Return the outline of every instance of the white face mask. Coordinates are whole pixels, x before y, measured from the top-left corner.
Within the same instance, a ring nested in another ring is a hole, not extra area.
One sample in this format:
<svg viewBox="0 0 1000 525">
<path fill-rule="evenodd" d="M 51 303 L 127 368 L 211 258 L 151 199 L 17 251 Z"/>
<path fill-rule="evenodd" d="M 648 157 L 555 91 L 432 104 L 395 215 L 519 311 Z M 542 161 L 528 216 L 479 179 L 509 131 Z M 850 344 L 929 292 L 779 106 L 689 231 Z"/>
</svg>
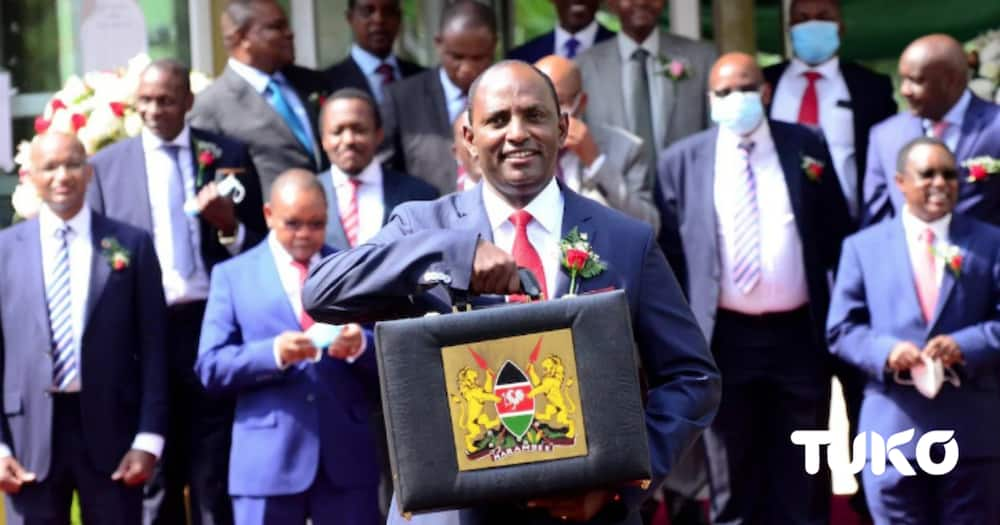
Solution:
<svg viewBox="0 0 1000 525">
<path fill-rule="evenodd" d="M 894 379 L 898 384 L 914 386 L 921 394 L 929 399 L 933 399 L 940 391 L 945 381 L 950 383 L 957 388 L 961 385 L 960 379 L 953 369 L 944 367 L 940 359 L 932 359 L 921 353 L 921 362 L 910 369 L 910 379 L 903 378 L 898 371 L 894 374 Z"/>
</svg>

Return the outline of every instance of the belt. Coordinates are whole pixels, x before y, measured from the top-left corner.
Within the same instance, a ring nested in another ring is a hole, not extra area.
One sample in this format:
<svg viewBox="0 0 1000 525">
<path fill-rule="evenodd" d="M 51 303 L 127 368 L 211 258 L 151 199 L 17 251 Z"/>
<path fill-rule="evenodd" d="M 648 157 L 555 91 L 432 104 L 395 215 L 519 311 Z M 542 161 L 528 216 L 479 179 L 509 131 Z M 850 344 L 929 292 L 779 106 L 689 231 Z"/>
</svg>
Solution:
<svg viewBox="0 0 1000 525">
<path fill-rule="evenodd" d="M 808 302 L 802 306 L 793 310 L 778 312 L 770 312 L 759 314 L 749 314 L 721 308 L 717 310 L 716 324 L 732 324 L 752 328 L 766 329 L 779 328 L 786 328 L 793 323 L 810 322 L 811 316 Z"/>
</svg>

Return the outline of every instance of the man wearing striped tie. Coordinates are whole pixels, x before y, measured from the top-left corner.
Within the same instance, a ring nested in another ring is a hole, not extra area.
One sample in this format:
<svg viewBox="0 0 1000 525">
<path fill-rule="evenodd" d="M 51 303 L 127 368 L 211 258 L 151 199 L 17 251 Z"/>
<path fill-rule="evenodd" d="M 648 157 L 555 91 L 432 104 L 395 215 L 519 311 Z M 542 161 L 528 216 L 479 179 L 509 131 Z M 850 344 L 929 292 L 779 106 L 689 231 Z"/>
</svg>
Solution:
<svg viewBox="0 0 1000 525">
<path fill-rule="evenodd" d="M 31 151 L 31 179 L 44 203 L 38 217 L 0 232 L 0 356 L 3 368 L 3 413 L 0 434 L 0 490 L 6 493 L 6 524 L 41 523 L 68 523 L 74 489 L 79 495 L 84 522 L 128 525 L 142 522 L 142 488 L 162 452 L 167 418 L 167 387 L 165 341 L 165 304 L 158 261 L 149 234 L 102 216 L 83 204 L 92 173 L 82 145 L 71 135 L 52 133 L 35 138 Z"/>
<path fill-rule="evenodd" d="M 801 451 L 788 440 L 791 431 L 826 428 L 830 391 L 830 376 L 823 333 L 829 298 L 827 272 L 836 266 L 842 241 L 852 226 L 829 152 L 817 131 L 802 126 L 766 120 L 763 107 L 771 94 L 753 57 L 733 52 L 718 59 L 709 76 L 711 115 L 717 126 L 676 143 L 665 151 L 658 166 L 662 224 L 661 242 L 674 269 L 681 275 L 694 314 L 715 355 L 724 380 L 719 414 L 705 435 L 712 493 L 712 522 L 718 524 L 767 523 L 798 524 L 827 522 L 830 493 L 828 477 L 806 475 Z"/>
</svg>

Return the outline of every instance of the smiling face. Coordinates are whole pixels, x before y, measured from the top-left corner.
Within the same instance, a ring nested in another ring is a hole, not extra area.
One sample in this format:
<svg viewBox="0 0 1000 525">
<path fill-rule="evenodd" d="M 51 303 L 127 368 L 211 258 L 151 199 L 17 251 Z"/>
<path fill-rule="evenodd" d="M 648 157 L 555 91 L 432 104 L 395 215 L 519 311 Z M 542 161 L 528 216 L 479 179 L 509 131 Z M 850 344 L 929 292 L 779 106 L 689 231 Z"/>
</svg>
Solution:
<svg viewBox="0 0 1000 525">
<path fill-rule="evenodd" d="M 560 113 L 554 94 L 543 76 L 529 65 L 518 62 L 504 62 L 488 70 L 479 81 L 471 103 L 472 124 L 464 128 L 464 136 L 476 163 L 489 186 L 510 205 L 521 209 L 543 190 L 553 175 L 559 149 L 566 137 L 568 126 L 567 117 Z"/>
<path fill-rule="evenodd" d="M 51 211 L 64 220 L 68 220 L 77 214 L 83 206 L 87 187 L 92 175 L 92 167 L 87 163 L 86 154 L 82 145 L 75 136 L 59 133 L 48 133 L 37 138 L 33 143 L 31 149 L 31 164 L 30 179 L 41 199 Z"/>
<path fill-rule="evenodd" d="M 338 98 L 330 101 L 322 114 L 321 126 L 322 134 L 322 145 L 331 162 L 346 174 L 354 176 L 361 173 L 372 160 L 378 146 L 382 142 L 383 131 L 377 127 L 374 114 L 375 109 L 364 100 L 357 98 Z"/>
<path fill-rule="evenodd" d="M 239 39 L 234 55 L 241 61 L 270 74 L 293 63 L 295 58 L 294 49 L 294 36 L 287 17 L 282 9 L 276 2 L 261 1 L 252 3 L 252 19 Z"/>
<path fill-rule="evenodd" d="M 593 21 L 597 10 L 599 6 L 599 0 L 552 0 L 557 12 L 560 26 L 569 32 L 575 33 L 583 29 Z"/>
<path fill-rule="evenodd" d="M 355 41 L 361 48 L 383 59 L 391 53 L 393 44 L 399 32 L 402 14 L 399 4 L 399 0 L 357 0 L 353 8 L 349 9 L 347 13 L 347 19 L 353 33 Z"/>
<path fill-rule="evenodd" d="M 951 212 L 957 200 L 958 188 L 958 173 L 953 155 L 940 144 L 918 144 L 911 148 L 907 157 L 904 173 L 897 173 L 895 178 L 897 186 L 902 193 L 910 212 L 924 222 L 932 222 Z"/>
<path fill-rule="evenodd" d="M 622 32 L 637 42 L 643 42 L 657 25 L 665 4 L 664 0 L 608 0 L 609 7 L 619 16 Z"/>
<path fill-rule="evenodd" d="M 183 129 L 186 114 L 192 107 L 194 98 L 185 80 L 165 68 L 150 67 L 141 75 L 136 94 L 136 108 L 143 121 L 145 127 L 155 135 L 165 141 L 173 140 Z"/>
</svg>

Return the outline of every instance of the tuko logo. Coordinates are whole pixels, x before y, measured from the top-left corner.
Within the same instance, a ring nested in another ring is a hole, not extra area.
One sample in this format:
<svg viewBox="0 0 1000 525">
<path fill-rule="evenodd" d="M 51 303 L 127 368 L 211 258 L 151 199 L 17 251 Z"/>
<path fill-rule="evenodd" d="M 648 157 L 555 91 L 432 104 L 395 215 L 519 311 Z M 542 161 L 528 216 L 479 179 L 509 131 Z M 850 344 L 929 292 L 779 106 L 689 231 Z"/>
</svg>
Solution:
<svg viewBox="0 0 1000 525">
<path fill-rule="evenodd" d="M 866 458 L 870 455 L 871 473 L 877 476 L 885 473 L 887 461 L 903 476 L 913 476 L 917 473 L 904 454 L 896 448 L 911 443 L 916 432 L 913 428 L 890 435 L 886 440 L 876 432 L 863 432 L 854 437 L 852 449 L 852 461 L 846 465 L 828 465 L 832 471 L 856 474 L 862 471 L 865 465 Z M 923 472 L 932 475 L 943 475 L 952 471 L 957 464 L 959 457 L 959 447 L 952 430 L 931 430 L 920 437 L 916 444 L 915 453 L 916 463 Z M 820 466 L 820 447 L 831 444 L 833 435 L 829 430 L 799 430 L 791 433 L 792 444 L 804 446 L 805 450 L 805 471 L 812 475 L 818 473 Z M 943 444 L 944 456 L 938 463 L 931 458 L 930 449 L 935 444 Z M 865 452 L 870 440 L 869 455 Z"/>
</svg>

